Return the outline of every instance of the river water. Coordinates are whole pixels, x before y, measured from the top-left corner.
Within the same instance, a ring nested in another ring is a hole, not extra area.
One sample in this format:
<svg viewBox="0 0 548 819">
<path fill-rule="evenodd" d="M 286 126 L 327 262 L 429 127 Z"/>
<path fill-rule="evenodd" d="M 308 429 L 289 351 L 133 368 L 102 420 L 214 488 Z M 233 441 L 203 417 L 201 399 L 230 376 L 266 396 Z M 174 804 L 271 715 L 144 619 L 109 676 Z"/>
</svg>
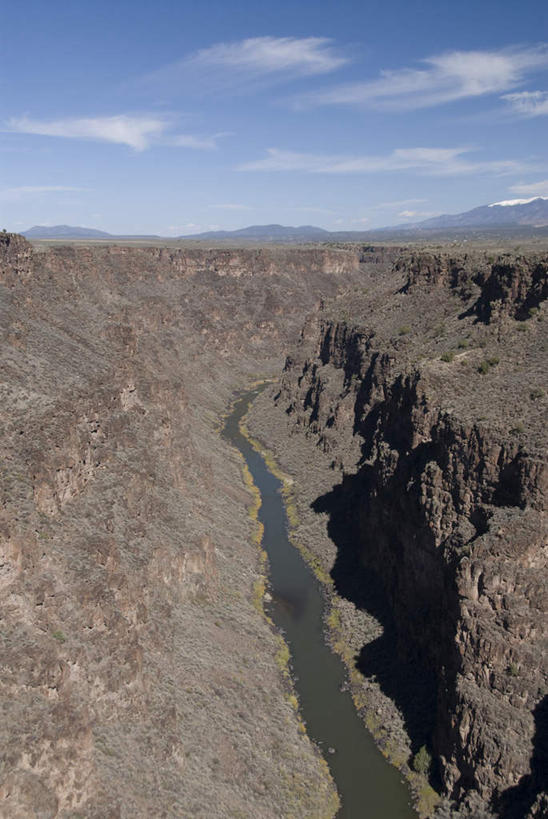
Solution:
<svg viewBox="0 0 548 819">
<path fill-rule="evenodd" d="M 241 452 L 260 492 L 262 503 L 258 516 L 264 526 L 263 545 L 269 560 L 269 583 L 272 601 L 268 606 L 268 612 L 275 624 L 283 633 L 291 654 L 291 667 L 308 735 L 318 745 L 327 761 L 339 793 L 342 804 L 336 819 L 418 819 L 410 804 L 410 791 L 398 771 L 385 760 L 358 715 L 349 692 L 343 690 L 346 676 L 342 661 L 330 650 L 324 639 L 323 622 L 324 598 L 318 581 L 288 537 L 288 524 L 281 492 L 282 484 L 268 469 L 262 457 L 240 432 L 239 423 L 263 387 L 259 387 L 239 397 L 226 423 L 223 436 Z"/>
</svg>

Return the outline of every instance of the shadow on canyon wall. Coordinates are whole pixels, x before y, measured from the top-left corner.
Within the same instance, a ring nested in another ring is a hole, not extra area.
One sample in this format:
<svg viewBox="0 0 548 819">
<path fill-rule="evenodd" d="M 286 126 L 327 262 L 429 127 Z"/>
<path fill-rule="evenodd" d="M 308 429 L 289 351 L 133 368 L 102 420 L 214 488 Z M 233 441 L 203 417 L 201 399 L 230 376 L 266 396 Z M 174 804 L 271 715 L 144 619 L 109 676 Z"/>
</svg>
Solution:
<svg viewBox="0 0 548 819">
<path fill-rule="evenodd" d="M 436 715 L 437 683 L 435 673 L 408 651 L 405 657 L 398 649 L 398 630 L 392 609 L 384 589 L 385 584 L 378 571 L 365 565 L 361 558 L 367 553 L 369 541 L 377 536 L 374 527 L 365 534 L 360 523 L 358 510 L 363 503 L 364 493 L 364 477 L 359 473 L 353 476 L 344 476 L 343 481 L 328 493 L 317 498 L 311 506 L 315 512 L 329 514 L 328 531 L 337 548 L 337 556 L 331 574 L 338 594 L 374 616 L 382 626 L 382 635 L 365 644 L 355 658 L 356 668 L 366 677 L 375 677 L 384 693 L 395 702 L 402 714 L 414 754 L 423 744 L 430 748 Z M 433 775 L 437 785 L 437 774 L 433 771 Z"/>
<path fill-rule="evenodd" d="M 383 498 L 372 498 L 367 465 L 356 474 L 344 477 L 331 491 L 317 498 L 311 505 L 315 513 L 328 513 L 328 533 L 338 550 L 331 574 L 337 593 L 377 619 L 382 627 L 382 635 L 364 644 L 355 658 L 355 667 L 366 677 L 375 677 L 385 695 L 394 701 L 403 717 L 413 754 L 424 744 L 431 750 L 433 737 L 440 727 L 436 725 L 438 706 L 438 669 L 434 661 L 429 661 L 422 648 L 410 633 L 410 623 L 398 622 L 404 610 L 397 604 L 398 587 L 394 580 L 397 568 L 385 545 L 390 539 L 397 554 L 399 534 L 412 514 L 412 507 L 407 496 L 398 514 L 389 509 L 385 521 L 378 517 Z M 500 819 L 521 819 L 526 816 L 548 816 L 548 755 L 548 694 L 539 702 L 534 711 L 535 729 L 529 775 L 524 776 L 517 785 L 504 791 L 493 802 L 493 808 Z M 428 627 L 428 619 L 433 620 L 436 604 L 434 592 L 434 608 L 429 608 L 429 601 L 423 600 L 424 589 L 415 588 L 406 602 L 407 611 L 415 611 L 424 631 L 424 644 L 443 639 L 443 633 L 437 630 L 435 623 Z M 464 769 L 458 786 L 467 790 L 474 787 L 474 772 Z M 441 788 L 440 771 L 433 764 L 430 779 L 435 788 Z M 396 490 L 391 484 L 385 500 Z M 434 646 L 434 654 L 437 649 L 443 656 L 443 646 Z M 437 585 L 434 572 L 431 577 L 432 585 Z M 371 498 L 368 508 L 364 506 L 367 497 Z M 387 553 L 386 566 L 380 562 Z M 451 601 L 447 598 L 446 604 L 450 609 Z M 391 589 L 391 600 L 386 592 Z"/>
<path fill-rule="evenodd" d="M 535 806 L 538 812 L 532 815 L 546 816 L 548 811 L 548 694 L 539 702 L 533 712 L 535 723 L 535 734 L 533 740 L 533 750 L 530 762 L 531 773 L 522 777 L 517 785 L 504 791 L 495 803 L 495 808 L 500 819 L 520 819 L 527 816 L 539 798 L 543 801 Z"/>
</svg>

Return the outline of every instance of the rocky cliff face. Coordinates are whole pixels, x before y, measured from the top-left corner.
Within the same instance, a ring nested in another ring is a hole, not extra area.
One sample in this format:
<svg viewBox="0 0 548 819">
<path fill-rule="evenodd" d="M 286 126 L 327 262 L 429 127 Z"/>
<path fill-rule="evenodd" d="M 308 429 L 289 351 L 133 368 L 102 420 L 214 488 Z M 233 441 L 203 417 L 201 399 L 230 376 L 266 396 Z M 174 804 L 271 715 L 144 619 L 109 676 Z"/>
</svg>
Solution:
<svg viewBox="0 0 548 819">
<path fill-rule="evenodd" d="M 422 673 L 422 693 L 411 702 L 405 696 L 406 679 L 386 679 L 386 686 L 400 700 L 415 749 L 425 742 L 433 754 L 442 791 L 474 815 L 487 806 L 500 817 L 542 816 L 547 810 L 546 534 L 544 513 L 547 479 L 545 456 L 546 365 L 543 303 L 547 296 L 547 256 L 489 258 L 479 254 L 457 256 L 407 253 L 395 263 L 391 275 L 364 281 L 365 286 L 315 314 L 307 323 L 298 346 L 287 360 L 276 404 L 289 415 L 290 430 L 302 432 L 324 452 L 333 469 L 342 471 L 339 484 L 316 502 L 316 510 L 329 513 L 329 532 L 338 549 L 332 573 L 338 593 L 359 603 L 355 585 L 356 555 L 381 585 L 393 620 L 395 646 L 403 668 Z M 364 647 L 357 665 L 367 674 L 371 667 L 369 647 Z"/>
<path fill-rule="evenodd" d="M 0 431 L 1 746 L 0 815 L 8 817 L 253 816 L 321 815 L 333 789 L 318 756 L 299 726 L 275 661 L 277 639 L 251 602 L 260 569 L 245 509 L 249 502 L 236 457 L 218 435 L 217 425 L 234 389 L 281 366 L 283 345 L 298 333 L 302 313 L 348 286 L 359 274 L 359 256 L 354 250 L 176 251 L 158 248 L 74 247 L 37 250 L 19 236 L 0 235 L 0 321 L 1 333 Z"/>
</svg>

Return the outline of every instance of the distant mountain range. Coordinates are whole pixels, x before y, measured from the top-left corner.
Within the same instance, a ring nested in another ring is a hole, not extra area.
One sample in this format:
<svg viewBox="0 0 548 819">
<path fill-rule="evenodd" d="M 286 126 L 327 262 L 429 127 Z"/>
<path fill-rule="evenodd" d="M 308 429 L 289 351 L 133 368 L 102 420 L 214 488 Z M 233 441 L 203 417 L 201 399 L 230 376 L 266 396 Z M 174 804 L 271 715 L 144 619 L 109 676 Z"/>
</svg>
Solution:
<svg viewBox="0 0 548 819">
<path fill-rule="evenodd" d="M 412 230 L 439 229 L 473 227 L 493 227 L 520 226 L 543 227 L 548 225 L 548 198 L 537 197 L 530 199 L 524 199 L 508 200 L 481 206 L 460 214 L 434 217 L 417 223 L 397 226 L 399 229 Z M 386 228 L 392 230 L 395 228 Z"/>
<path fill-rule="evenodd" d="M 30 239 L 34 238 L 38 239 L 71 238 L 112 238 L 112 235 L 104 231 L 82 227 L 76 227 L 64 225 L 58 225 L 56 226 L 35 226 L 26 231 L 24 231 L 22 235 Z"/>
<path fill-rule="evenodd" d="M 231 231 L 214 231 L 169 238 L 191 240 L 243 240 L 259 242 L 289 242 L 294 243 L 326 241 L 358 241 L 384 236 L 388 233 L 412 235 L 443 231 L 514 230 L 524 228 L 529 232 L 534 229 L 548 227 L 548 197 L 537 197 L 532 199 L 521 199 L 502 201 L 478 207 L 463 213 L 442 215 L 415 223 L 363 231 L 330 231 L 314 226 L 289 227 L 276 224 L 251 226 Z M 62 225 L 50 227 L 34 226 L 22 234 L 29 239 L 94 239 L 98 240 L 131 239 L 159 239 L 163 237 L 148 235 L 121 236 L 90 228 Z"/>
<path fill-rule="evenodd" d="M 256 225 L 232 231 L 211 231 L 179 238 L 194 239 L 226 239 L 241 238 L 265 241 L 318 241 L 327 240 L 332 234 L 328 231 L 319 227 L 311 226 L 288 227 L 276 224 Z"/>
</svg>

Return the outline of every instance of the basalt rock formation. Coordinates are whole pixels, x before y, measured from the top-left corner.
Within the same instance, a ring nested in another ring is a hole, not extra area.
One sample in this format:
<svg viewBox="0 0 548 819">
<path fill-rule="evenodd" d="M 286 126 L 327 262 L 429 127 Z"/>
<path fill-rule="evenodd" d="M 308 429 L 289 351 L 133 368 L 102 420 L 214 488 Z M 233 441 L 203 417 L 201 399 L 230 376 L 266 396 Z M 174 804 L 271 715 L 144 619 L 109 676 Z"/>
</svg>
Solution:
<svg viewBox="0 0 548 819">
<path fill-rule="evenodd" d="M 321 816 L 332 801 L 333 787 L 321 758 L 301 729 L 275 660 L 279 640 L 251 601 L 261 570 L 246 511 L 249 501 L 236 456 L 218 434 L 219 420 L 234 390 L 281 367 L 283 347 L 298 335 L 303 313 L 346 288 L 360 275 L 360 252 L 339 249 L 218 251 L 107 246 L 36 248 L 19 236 L 0 234 L 0 317 L 2 336 L 0 371 L 0 587 L 1 591 L 0 674 L 1 741 L 0 814 L 6 817 L 273 816 Z"/>
<path fill-rule="evenodd" d="M 314 510 L 328 515 L 328 531 L 337 548 L 331 571 L 336 591 L 359 606 L 373 605 L 365 583 L 379 584 L 386 604 L 386 626 L 399 662 L 390 672 L 379 662 L 379 643 L 364 645 L 355 662 L 366 677 L 374 674 L 401 708 L 414 752 L 425 743 L 433 757 L 432 782 L 466 815 L 478 816 L 484 810 L 504 818 L 548 815 L 546 615 L 547 557 L 544 510 L 546 494 L 546 357 L 545 300 L 548 293 L 546 255 L 403 252 L 388 275 L 365 275 L 357 288 L 310 316 L 299 343 L 288 357 L 275 402 L 288 421 L 274 444 L 280 452 L 302 438 L 323 452 L 325 465 L 333 470 L 333 488 L 315 499 Z M 269 429 L 256 421 L 256 430 L 268 441 Z"/>
</svg>

